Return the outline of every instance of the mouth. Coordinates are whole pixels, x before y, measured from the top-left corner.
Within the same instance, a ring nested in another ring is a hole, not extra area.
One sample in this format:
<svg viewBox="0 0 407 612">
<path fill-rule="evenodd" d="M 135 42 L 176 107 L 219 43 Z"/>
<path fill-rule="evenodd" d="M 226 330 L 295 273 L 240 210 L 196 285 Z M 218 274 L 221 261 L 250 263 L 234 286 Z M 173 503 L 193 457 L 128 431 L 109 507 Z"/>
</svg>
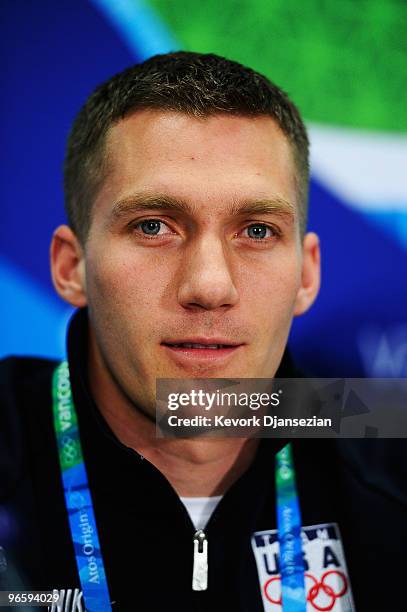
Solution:
<svg viewBox="0 0 407 612">
<path fill-rule="evenodd" d="M 200 339 L 194 339 L 167 341 L 162 342 L 161 344 L 175 360 L 181 365 L 194 365 L 200 363 L 214 362 L 219 363 L 225 360 L 244 346 L 243 343 L 239 343 L 231 342 L 225 339 Z"/>
<path fill-rule="evenodd" d="M 170 348 L 179 349 L 177 348 L 186 349 L 197 349 L 218 350 L 230 348 L 234 348 L 238 345 L 234 345 L 219 343 L 213 343 L 209 344 L 201 343 L 183 342 L 181 343 L 163 343 L 164 346 L 168 346 Z"/>
</svg>

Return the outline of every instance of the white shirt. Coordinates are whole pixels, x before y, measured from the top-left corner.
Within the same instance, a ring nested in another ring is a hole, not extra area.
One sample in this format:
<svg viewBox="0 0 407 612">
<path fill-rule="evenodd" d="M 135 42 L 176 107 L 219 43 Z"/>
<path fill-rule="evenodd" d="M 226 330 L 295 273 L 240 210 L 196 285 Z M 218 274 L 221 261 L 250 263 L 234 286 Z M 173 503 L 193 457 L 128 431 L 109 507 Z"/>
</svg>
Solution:
<svg viewBox="0 0 407 612">
<path fill-rule="evenodd" d="M 191 519 L 197 530 L 204 529 L 216 507 L 222 498 L 222 495 L 218 496 L 208 497 L 182 497 L 180 498 L 187 510 Z"/>
</svg>

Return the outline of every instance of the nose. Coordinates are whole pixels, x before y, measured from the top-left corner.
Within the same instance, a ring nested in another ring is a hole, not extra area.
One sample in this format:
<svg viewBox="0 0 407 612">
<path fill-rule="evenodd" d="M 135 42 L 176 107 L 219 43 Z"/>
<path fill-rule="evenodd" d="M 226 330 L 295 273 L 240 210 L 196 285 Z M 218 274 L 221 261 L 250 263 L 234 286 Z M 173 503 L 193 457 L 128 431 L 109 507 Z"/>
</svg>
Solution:
<svg viewBox="0 0 407 612">
<path fill-rule="evenodd" d="M 185 308 L 192 310 L 198 309 L 211 310 L 235 306 L 239 299 L 238 292 L 234 283 L 222 241 L 218 238 L 213 236 L 207 236 L 193 242 L 185 252 L 178 292 L 178 301 Z"/>
</svg>

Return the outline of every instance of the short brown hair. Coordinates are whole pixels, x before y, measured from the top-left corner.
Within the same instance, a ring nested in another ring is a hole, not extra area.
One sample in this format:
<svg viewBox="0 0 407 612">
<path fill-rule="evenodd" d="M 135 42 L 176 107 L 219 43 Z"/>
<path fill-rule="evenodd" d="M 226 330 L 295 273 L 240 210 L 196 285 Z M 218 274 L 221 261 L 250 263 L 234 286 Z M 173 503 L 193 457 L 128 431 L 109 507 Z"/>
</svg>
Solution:
<svg viewBox="0 0 407 612">
<path fill-rule="evenodd" d="M 105 177 L 106 164 L 105 143 L 108 130 L 116 123 L 131 113 L 144 109 L 156 109 L 166 111 L 176 111 L 197 117 L 205 117 L 216 114 L 230 114 L 244 116 L 269 116 L 275 120 L 291 144 L 297 171 L 296 176 L 301 231 L 305 232 L 309 178 L 309 144 L 306 129 L 297 108 L 283 91 L 264 76 L 238 63 L 213 54 L 203 54 L 191 52 L 177 52 L 155 56 L 116 75 L 96 89 L 88 99 L 76 118 L 69 136 L 64 168 L 65 206 L 69 223 L 80 240 L 85 243 L 91 222 L 91 212 L 93 201 Z"/>
</svg>

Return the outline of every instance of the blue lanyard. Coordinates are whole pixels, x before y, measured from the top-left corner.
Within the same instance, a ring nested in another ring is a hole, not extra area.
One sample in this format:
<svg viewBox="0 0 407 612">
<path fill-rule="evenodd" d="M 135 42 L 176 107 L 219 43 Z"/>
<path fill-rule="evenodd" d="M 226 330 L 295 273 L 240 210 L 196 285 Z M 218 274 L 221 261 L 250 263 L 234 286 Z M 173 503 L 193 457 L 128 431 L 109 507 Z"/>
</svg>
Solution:
<svg viewBox="0 0 407 612">
<path fill-rule="evenodd" d="M 295 480 L 295 474 L 291 444 L 289 444 L 276 454 L 276 497 L 278 537 L 280 552 L 280 567 L 282 594 L 282 606 L 284 612 L 306 612 L 306 603 L 304 574 L 305 569 L 302 550 L 301 529 L 301 519 L 299 503 Z"/>
<path fill-rule="evenodd" d="M 68 363 L 64 361 L 55 370 L 52 383 L 54 425 L 58 449 L 62 480 L 72 539 L 74 545 L 76 561 L 86 607 L 89 612 L 112 612 L 111 604 L 92 503 L 79 434 L 77 416 L 73 402 L 69 377 Z"/>
</svg>

